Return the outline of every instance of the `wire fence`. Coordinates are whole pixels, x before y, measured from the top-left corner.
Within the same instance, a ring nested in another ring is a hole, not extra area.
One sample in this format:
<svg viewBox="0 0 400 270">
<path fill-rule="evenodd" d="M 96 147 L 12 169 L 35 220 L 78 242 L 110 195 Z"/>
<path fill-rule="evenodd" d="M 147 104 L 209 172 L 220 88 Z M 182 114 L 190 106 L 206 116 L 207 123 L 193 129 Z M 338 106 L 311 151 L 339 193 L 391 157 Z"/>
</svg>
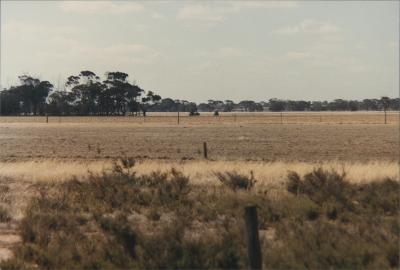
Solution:
<svg viewBox="0 0 400 270">
<path fill-rule="evenodd" d="M 0 123 L 97 123 L 116 123 L 149 124 L 164 124 L 187 125 L 222 124 L 230 124 L 234 123 L 241 124 L 385 124 L 398 124 L 400 117 L 399 111 L 389 111 L 385 114 L 382 110 L 372 112 L 256 112 L 252 113 L 242 112 L 223 112 L 216 116 L 211 113 L 202 113 L 198 116 L 191 116 L 186 112 L 167 112 L 169 113 L 151 112 L 145 116 L 45 116 L 0 116 Z"/>
</svg>

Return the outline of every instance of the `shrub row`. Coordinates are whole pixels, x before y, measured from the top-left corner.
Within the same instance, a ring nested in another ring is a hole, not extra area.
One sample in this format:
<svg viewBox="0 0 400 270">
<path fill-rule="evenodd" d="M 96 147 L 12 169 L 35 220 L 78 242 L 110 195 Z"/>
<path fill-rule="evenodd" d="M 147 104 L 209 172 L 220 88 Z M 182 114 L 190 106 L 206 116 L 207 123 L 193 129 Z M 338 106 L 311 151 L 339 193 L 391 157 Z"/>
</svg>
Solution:
<svg viewBox="0 0 400 270">
<path fill-rule="evenodd" d="M 23 241 L 16 249 L 16 257 L 0 264 L 2 269 L 28 268 L 35 266 L 45 269 L 63 269 L 192 268 L 210 268 L 227 269 L 248 267 L 243 219 L 243 205 L 256 204 L 258 208 L 264 269 L 301 269 L 305 268 L 320 269 L 328 268 L 343 269 L 364 268 L 379 269 L 398 268 L 399 264 L 399 181 L 390 179 L 383 181 L 364 184 L 350 184 L 344 174 L 317 169 L 303 177 L 293 172 L 288 175 L 286 191 L 278 197 L 269 196 L 267 191 L 253 188 L 256 181 L 252 173 L 248 177 L 232 171 L 216 175 L 223 185 L 218 187 L 192 186 L 188 177 L 173 169 L 167 173 L 155 172 L 140 177 L 135 173 L 133 160 L 127 159 L 115 164 L 114 169 L 81 181 L 77 179 L 54 185 L 42 184 L 39 195 L 32 200 L 20 225 L 20 231 Z"/>
</svg>

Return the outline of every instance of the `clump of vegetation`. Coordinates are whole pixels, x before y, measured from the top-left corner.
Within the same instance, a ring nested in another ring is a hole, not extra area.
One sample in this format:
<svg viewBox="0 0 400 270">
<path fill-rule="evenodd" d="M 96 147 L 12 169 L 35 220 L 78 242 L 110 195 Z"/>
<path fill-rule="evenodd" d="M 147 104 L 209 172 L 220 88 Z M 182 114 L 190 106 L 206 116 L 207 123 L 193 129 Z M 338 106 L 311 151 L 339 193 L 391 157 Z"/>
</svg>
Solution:
<svg viewBox="0 0 400 270">
<path fill-rule="evenodd" d="M 226 172 L 222 173 L 220 172 L 216 172 L 214 173 L 217 178 L 225 185 L 234 191 L 236 191 L 240 189 L 245 190 L 251 190 L 254 186 L 256 182 L 255 178 L 254 177 L 253 171 L 250 172 L 250 176 L 244 175 L 245 174 L 240 174 L 234 171 L 232 172 Z"/>
<path fill-rule="evenodd" d="M 189 116 L 200 116 L 200 114 L 197 110 L 197 108 L 192 108 L 189 113 Z"/>
<path fill-rule="evenodd" d="M 275 237 L 281 241 L 274 244 L 272 241 L 268 241 L 265 246 L 270 248 L 264 248 L 264 258 L 271 269 L 379 269 L 398 268 L 399 263 L 398 254 L 399 250 L 398 245 L 398 237 L 392 234 L 396 238 L 390 239 L 384 236 L 387 228 L 382 229 L 377 223 L 373 225 L 368 222 L 353 222 L 351 227 L 345 226 L 339 222 L 333 223 L 318 219 L 312 222 L 305 222 L 294 220 L 289 220 L 280 224 L 280 226 L 276 226 L 276 233 Z M 383 236 L 386 240 L 384 241 L 380 240 Z"/>
<path fill-rule="evenodd" d="M 11 217 L 7 209 L 2 206 L 0 206 L 0 222 L 7 222 L 11 220 Z"/>
<path fill-rule="evenodd" d="M 236 268 L 243 267 L 243 247 L 235 243 L 240 239 L 240 232 L 227 226 L 213 224 L 214 230 L 203 232 L 201 238 L 192 236 L 191 227 L 195 219 L 190 210 L 194 203 L 189 197 L 192 190 L 187 177 L 175 169 L 165 173 L 157 172 L 142 176 L 137 176 L 134 170 L 135 160 L 127 158 L 115 162 L 113 170 L 99 175 L 92 175 L 86 180 L 73 179 L 67 182 L 50 186 L 44 185 L 40 190 L 39 195 L 32 200 L 20 225 L 20 231 L 23 241 L 16 251 L 16 258 L 2 263 L 2 268 L 10 269 L 16 265 L 36 265 L 40 268 L 49 269 L 103 269 L 115 268 L 119 269 L 134 268 Z M 157 218 L 148 219 L 145 214 L 150 211 L 161 213 Z M 165 217 L 164 213 L 170 213 L 169 218 Z"/>
<path fill-rule="evenodd" d="M 346 180 L 345 173 L 339 174 L 336 172 L 325 171 L 320 168 L 310 173 L 305 175 L 303 179 L 295 172 L 289 173 L 288 178 L 287 190 L 291 193 L 297 195 L 305 195 L 320 207 L 325 210 L 327 217 L 331 219 L 336 219 L 340 213 L 348 214 L 349 213 L 365 213 L 375 214 L 379 213 L 387 215 L 393 215 L 398 211 L 400 203 L 400 197 L 397 195 L 400 190 L 399 181 L 388 179 L 378 182 L 359 184 L 352 184 Z"/>
<path fill-rule="evenodd" d="M 287 191 L 279 196 L 269 197 L 268 193 L 253 188 L 256 182 L 253 175 L 247 176 L 236 173 L 220 173 L 219 178 L 223 185 L 210 188 L 192 185 L 189 178 L 176 170 L 163 173 L 159 172 L 138 176 L 135 172 L 135 160 L 125 159 L 116 163 L 113 170 L 99 175 L 93 175 L 87 180 L 74 179 L 63 183 L 42 186 L 38 196 L 32 200 L 20 225 L 20 231 L 23 241 L 17 248 L 15 258 L 1 263 L 1 269 L 11 269 L 35 266 L 42 269 L 117 269 L 138 268 L 153 269 L 202 268 L 235 269 L 248 267 L 243 219 L 243 207 L 248 204 L 258 205 L 260 235 L 263 257 L 263 269 L 295 269 L 302 268 L 325 269 L 351 269 L 355 268 L 384 269 L 399 267 L 399 201 L 398 192 L 400 188 L 399 180 L 388 180 L 366 184 L 352 184 L 347 181 L 344 174 L 318 169 L 302 177 L 294 173 L 288 174 Z"/>
<path fill-rule="evenodd" d="M 327 217 L 331 219 L 336 219 L 339 211 L 340 213 L 344 209 L 350 210 L 354 208 L 354 204 L 352 200 L 352 196 L 354 193 L 354 189 L 350 183 L 346 181 L 344 173 L 340 174 L 333 172 L 329 172 L 325 171 L 320 168 L 304 176 L 303 181 L 298 174 L 294 172 L 289 173 L 288 180 L 287 190 L 292 193 L 298 195 L 305 195 L 316 204 L 324 209 Z"/>
<path fill-rule="evenodd" d="M 121 158 L 117 161 L 114 161 L 113 168 L 113 172 L 121 174 L 125 174 L 128 176 L 134 176 L 130 174 L 132 173 L 131 172 L 135 173 L 132 170 L 134 167 L 136 163 L 135 159 L 131 157 L 127 157 L 125 158 Z"/>
<path fill-rule="evenodd" d="M 289 220 L 275 227 L 277 231 L 276 239 L 284 239 L 285 244 L 265 250 L 265 255 L 272 268 L 337 268 L 342 269 L 365 268 L 378 269 L 397 268 L 399 264 L 399 236 L 398 229 L 400 225 L 398 218 L 400 202 L 398 194 L 400 187 L 399 181 L 388 179 L 384 181 L 364 184 L 352 184 L 345 179 L 345 173 L 339 174 L 335 172 L 317 169 L 301 178 L 298 174 L 292 172 L 288 174 L 287 190 L 294 195 L 296 201 L 301 201 L 306 198 L 313 202 L 312 218 L 308 215 L 309 222 L 304 223 L 303 219 Z"/>
<path fill-rule="evenodd" d="M 177 219 L 173 225 L 163 226 L 162 229 L 149 237 L 142 239 L 141 245 L 137 248 L 138 253 L 137 255 L 140 260 L 139 267 L 146 269 L 180 269 L 184 268 L 195 269 L 205 268 L 232 269 L 243 267 L 242 261 L 244 248 L 242 248 L 238 239 L 240 239 L 239 233 L 227 228 L 219 228 L 221 234 L 217 236 L 212 236 L 205 234 L 203 239 L 191 239 L 187 235 L 189 233 L 189 227 L 185 226 Z"/>
</svg>

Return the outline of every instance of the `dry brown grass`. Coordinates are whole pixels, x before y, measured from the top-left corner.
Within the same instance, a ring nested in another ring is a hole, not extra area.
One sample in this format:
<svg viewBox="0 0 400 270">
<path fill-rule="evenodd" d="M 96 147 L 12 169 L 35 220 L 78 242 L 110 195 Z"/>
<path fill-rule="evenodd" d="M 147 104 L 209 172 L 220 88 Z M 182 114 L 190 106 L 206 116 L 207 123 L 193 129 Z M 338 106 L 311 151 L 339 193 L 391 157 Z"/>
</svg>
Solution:
<svg viewBox="0 0 400 270">
<path fill-rule="evenodd" d="M 288 171 L 294 171 L 302 175 L 321 165 L 326 169 L 345 170 L 351 182 L 361 182 L 378 180 L 388 177 L 398 180 L 398 126 L 394 121 L 398 115 L 391 111 L 389 125 L 371 124 L 378 118 L 382 116 L 382 112 L 338 112 L 336 113 L 285 113 L 286 119 L 301 120 L 331 119 L 331 123 L 286 124 L 261 124 L 256 122 L 279 117 L 280 113 L 223 113 L 226 117 L 216 118 L 207 113 L 200 117 L 184 118 L 181 125 L 176 125 L 173 114 L 155 113 L 143 123 L 143 118 L 123 117 L 63 117 L 59 124 L 56 117 L 50 117 L 50 123 L 41 123 L 44 117 L 0 117 L 0 179 L 10 179 L 16 190 L 26 190 L 30 193 L 30 184 L 42 181 L 63 181 L 73 176 L 86 177 L 89 171 L 96 173 L 112 167 L 112 160 L 129 155 L 140 161 L 135 169 L 142 175 L 155 170 L 167 171 L 172 167 L 179 169 L 190 178 L 194 184 L 219 184 L 214 172 L 236 171 L 243 174 L 248 174 L 253 170 L 258 185 L 267 185 L 271 187 L 281 187 Z M 208 142 L 210 161 L 204 161 L 202 151 L 203 140 Z M 370 124 L 332 124 L 335 120 L 336 121 L 362 122 Z M 232 122 L 234 114 L 238 114 L 236 123 Z"/>
<path fill-rule="evenodd" d="M 202 145 L 205 140 L 208 144 L 209 150 L 209 158 L 215 160 L 247 160 L 320 162 L 332 160 L 353 161 L 370 161 L 379 160 L 398 161 L 398 125 L 368 124 L 292 124 L 288 125 L 272 124 L 253 124 L 249 123 L 225 124 L 222 120 L 221 125 L 169 125 L 164 123 L 138 124 L 121 122 L 79 123 L 0 123 L 0 161 L 46 159 L 50 158 L 80 160 L 111 159 L 123 156 L 129 156 L 139 159 L 160 159 L 169 160 L 202 159 Z"/>
<path fill-rule="evenodd" d="M 355 162 L 346 163 L 337 161 L 318 163 L 290 162 L 267 162 L 223 161 L 189 161 L 183 162 L 153 161 L 149 160 L 136 163 L 135 170 L 140 175 L 145 175 L 157 170 L 162 172 L 166 172 L 174 168 L 182 172 L 190 178 L 192 184 L 207 185 L 219 185 L 220 183 L 215 175 L 217 172 L 235 171 L 242 174 L 249 174 L 252 170 L 257 181 L 257 185 L 276 187 L 280 187 L 284 184 L 288 171 L 294 171 L 301 175 L 309 173 L 314 169 L 318 167 L 329 170 L 334 170 L 340 172 L 345 170 L 348 180 L 354 183 L 377 181 L 387 178 L 399 179 L 399 168 L 397 162 L 369 162 L 365 163 Z M 112 168 L 114 162 L 108 161 L 77 162 L 69 161 L 68 162 L 57 160 L 42 160 L 40 161 L 12 162 L 6 162 L 0 163 L 0 177 L 16 179 L 30 183 L 53 181 L 62 181 L 70 179 L 74 176 L 85 178 L 91 173 L 100 173 L 104 170 L 108 170 Z"/>
</svg>

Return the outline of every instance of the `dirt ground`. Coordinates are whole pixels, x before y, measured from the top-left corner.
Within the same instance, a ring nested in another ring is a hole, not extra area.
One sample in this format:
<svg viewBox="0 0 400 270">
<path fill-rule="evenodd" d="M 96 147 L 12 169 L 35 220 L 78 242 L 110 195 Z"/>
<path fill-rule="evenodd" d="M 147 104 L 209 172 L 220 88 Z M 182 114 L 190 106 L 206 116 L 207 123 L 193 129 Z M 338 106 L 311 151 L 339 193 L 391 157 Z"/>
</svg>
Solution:
<svg viewBox="0 0 400 270">
<path fill-rule="evenodd" d="M 253 124 L 245 123 L 189 125 L 175 125 L 155 123 L 147 124 L 139 124 L 120 122 L 78 122 L 72 123 L 0 123 L 0 161 L 15 161 L 53 158 L 60 159 L 83 159 L 87 160 L 115 158 L 123 156 L 128 156 L 140 159 L 188 160 L 203 158 L 203 142 L 207 142 L 209 158 L 213 160 L 246 160 L 314 162 L 334 160 L 351 161 L 361 161 L 378 160 L 393 161 L 398 160 L 398 149 L 399 129 L 397 124 L 322 124 L 318 123 L 308 124 Z"/>
</svg>

